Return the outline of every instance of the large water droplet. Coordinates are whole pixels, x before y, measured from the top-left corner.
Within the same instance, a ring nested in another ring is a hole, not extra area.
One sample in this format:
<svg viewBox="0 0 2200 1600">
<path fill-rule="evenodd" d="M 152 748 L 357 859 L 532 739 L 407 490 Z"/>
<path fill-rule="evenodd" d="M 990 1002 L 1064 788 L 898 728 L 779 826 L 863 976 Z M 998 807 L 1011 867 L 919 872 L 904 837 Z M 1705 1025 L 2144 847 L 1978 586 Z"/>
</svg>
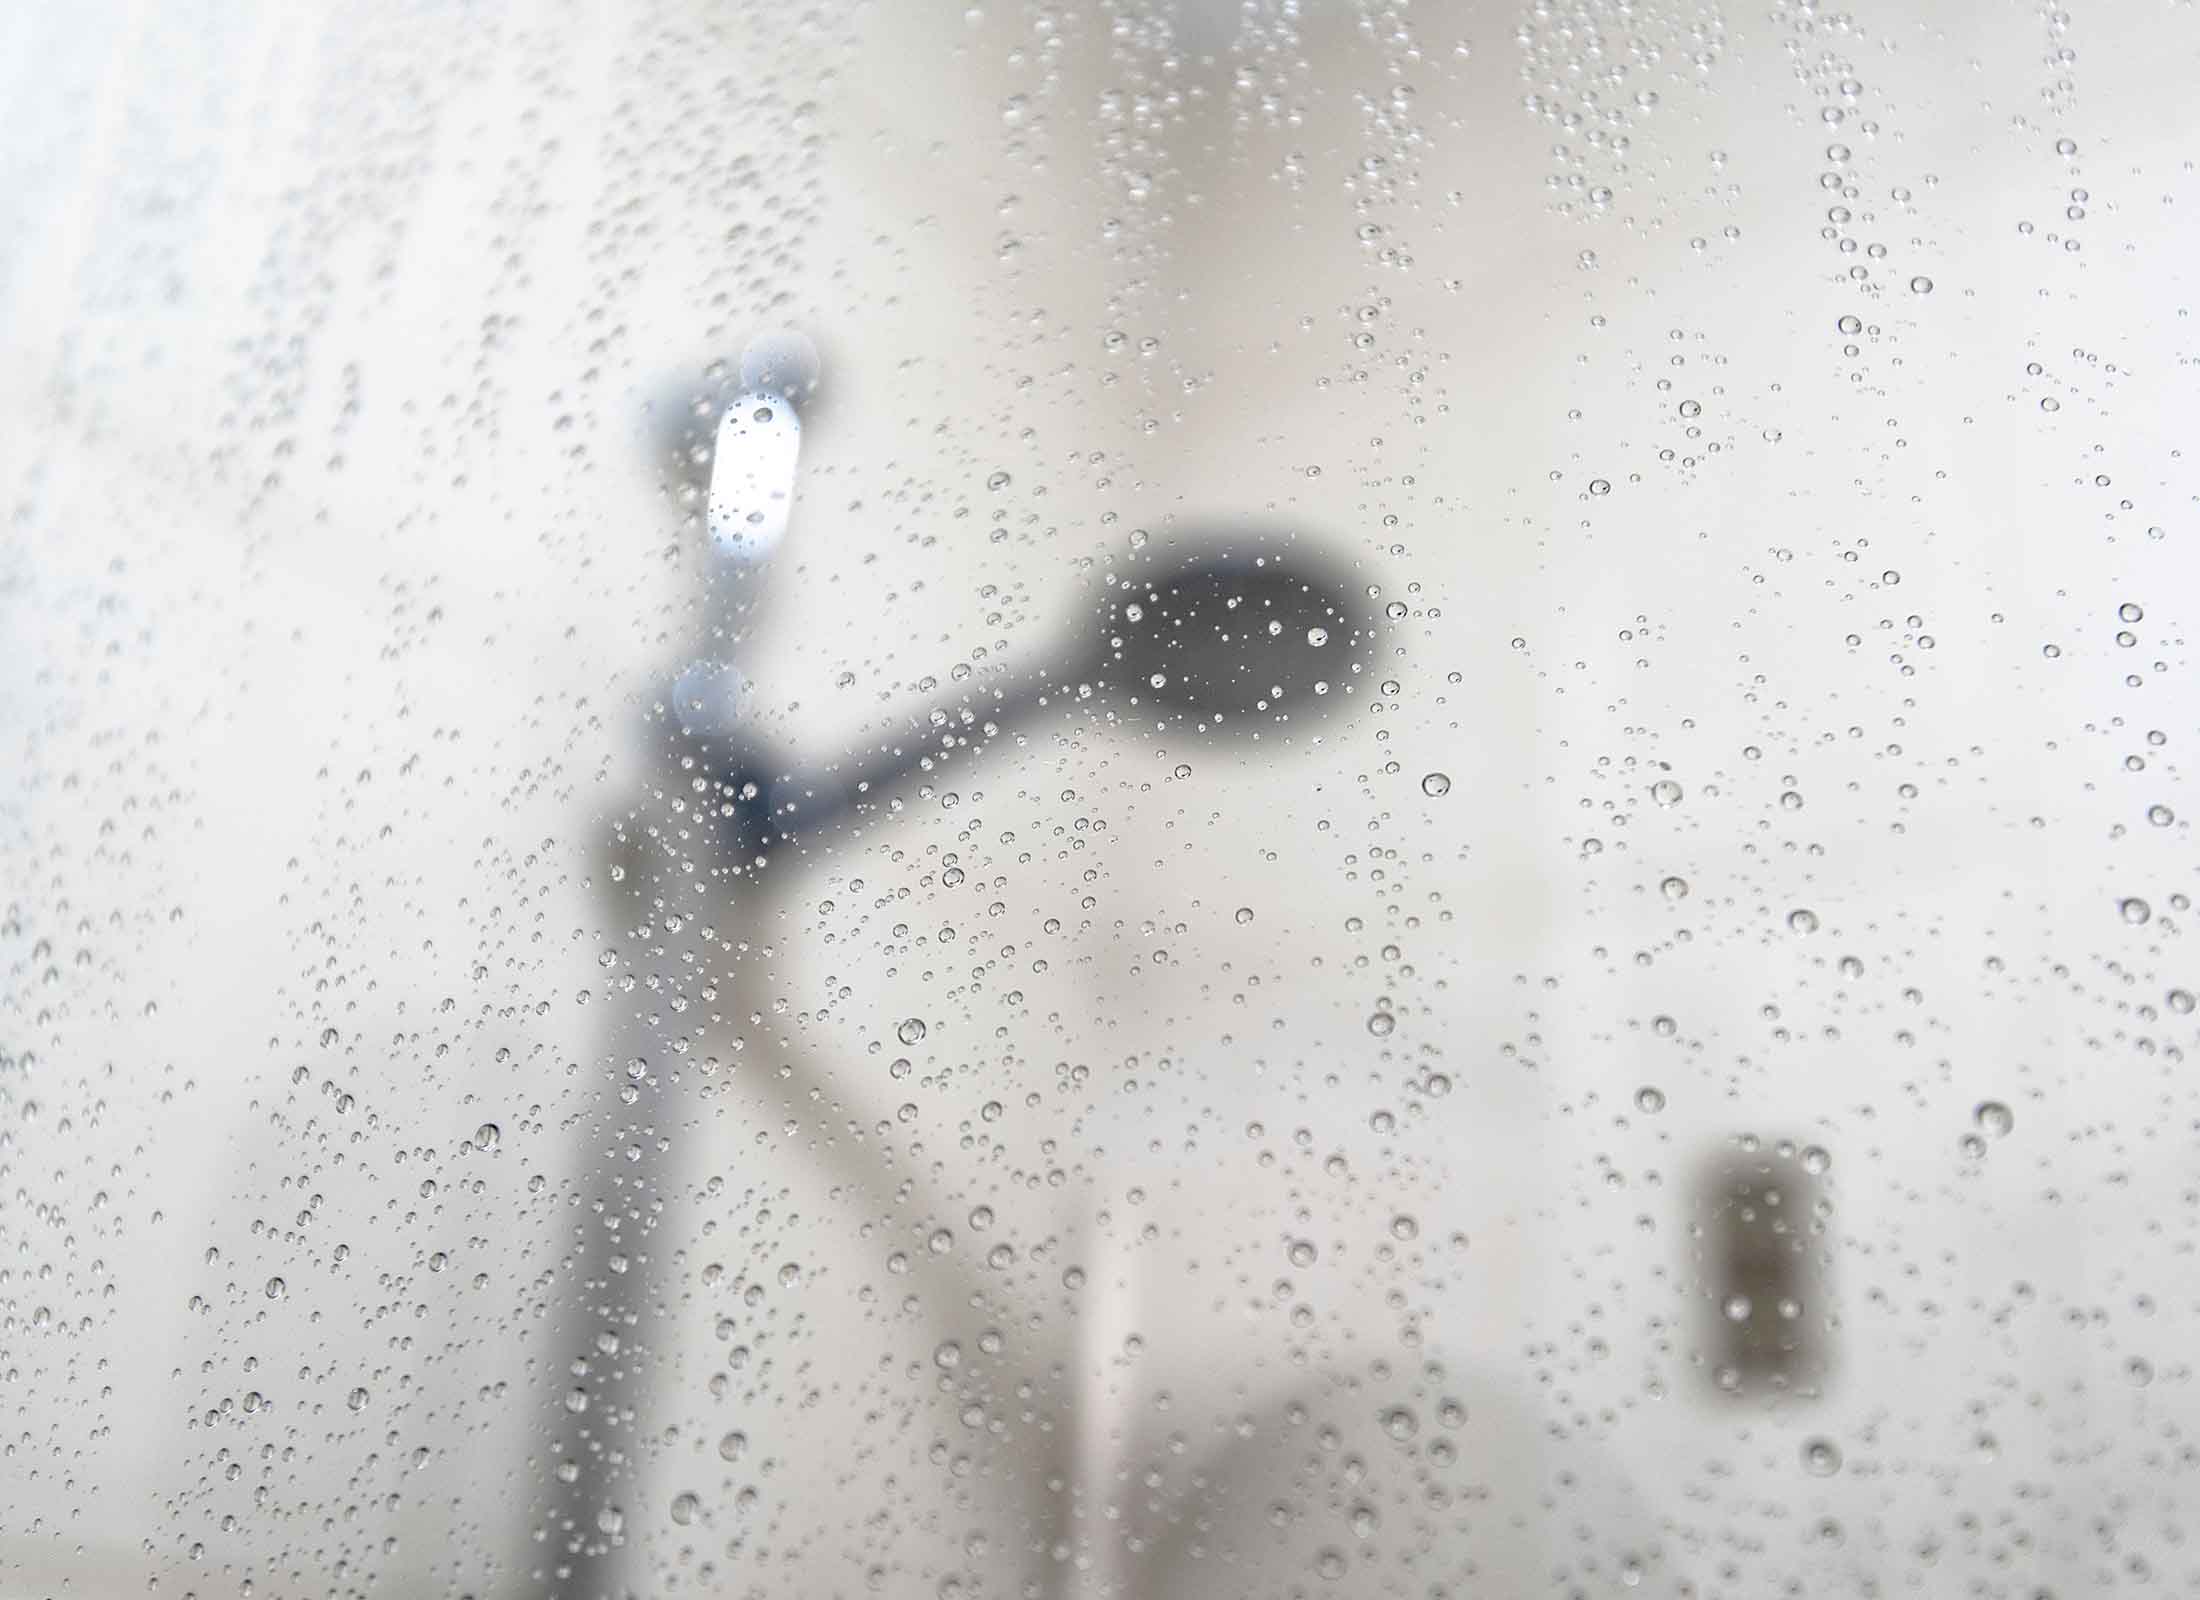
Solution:
<svg viewBox="0 0 2200 1600">
<path fill-rule="evenodd" d="M 1802 1464 L 1806 1472 L 1815 1477 L 1829 1477 L 1839 1472 L 1843 1460 L 1841 1451 L 1834 1442 L 1823 1437 L 1814 1437 L 1804 1443 L 1801 1453 Z"/>
</svg>

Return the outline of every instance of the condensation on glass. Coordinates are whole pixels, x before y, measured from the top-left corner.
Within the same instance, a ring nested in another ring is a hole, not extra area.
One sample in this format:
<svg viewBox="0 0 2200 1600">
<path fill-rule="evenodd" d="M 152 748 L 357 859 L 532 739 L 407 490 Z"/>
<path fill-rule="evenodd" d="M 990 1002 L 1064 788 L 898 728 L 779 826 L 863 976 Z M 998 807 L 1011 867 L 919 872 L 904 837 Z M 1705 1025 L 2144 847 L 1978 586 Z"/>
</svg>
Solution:
<svg viewBox="0 0 2200 1600">
<path fill-rule="evenodd" d="M 29 1594 L 578 1596 L 2105 1595 L 2196 1591 L 2192 855 L 2193 595 L 2194 18 L 2187 7 L 1156 4 L 137 6 L 94 0 L 0 18 L 0 652 L 0 1592 Z"/>
</svg>

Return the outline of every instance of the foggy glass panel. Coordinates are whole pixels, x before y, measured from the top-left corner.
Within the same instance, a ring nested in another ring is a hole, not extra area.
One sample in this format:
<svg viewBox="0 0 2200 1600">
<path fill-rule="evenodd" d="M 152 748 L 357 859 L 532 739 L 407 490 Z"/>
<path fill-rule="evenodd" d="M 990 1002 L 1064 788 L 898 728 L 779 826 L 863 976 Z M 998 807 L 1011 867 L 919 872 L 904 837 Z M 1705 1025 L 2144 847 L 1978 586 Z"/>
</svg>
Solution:
<svg viewBox="0 0 2200 1600">
<path fill-rule="evenodd" d="M 2193 289 L 2198 22 L 2186 7 L 1222 4 L 86 3 L 0 17 L 0 975 L 0 1593 L 1061 1597 L 2184 1593 L 2198 1586 L 2192 909 Z"/>
</svg>

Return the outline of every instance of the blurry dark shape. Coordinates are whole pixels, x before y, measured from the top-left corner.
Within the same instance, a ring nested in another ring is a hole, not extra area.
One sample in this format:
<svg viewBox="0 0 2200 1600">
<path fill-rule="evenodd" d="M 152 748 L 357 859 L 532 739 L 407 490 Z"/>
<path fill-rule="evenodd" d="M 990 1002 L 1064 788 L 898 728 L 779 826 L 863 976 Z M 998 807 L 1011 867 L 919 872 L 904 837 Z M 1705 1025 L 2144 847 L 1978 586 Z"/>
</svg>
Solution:
<svg viewBox="0 0 2200 1600">
<path fill-rule="evenodd" d="M 763 596 L 777 529 L 754 551 L 730 547 L 715 528 L 706 635 L 671 687 L 676 713 L 658 771 L 686 790 L 705 793 L 717 827 L 671 851 L 657 828 L 618 829 L 608 903 L 614 917 L 662 906 L 698 888 L 727 897 L 721 909 L 759 930 L 770 926 L 775 898 L 799 885 L 805 847 L 892 817 L 901 789 L 935 767 L 940 719 L 958 714 L 1000 732 L 1046 717 L 1091 721 L 1133 737 L 1162 726 L 1212 739 L 1279 733 L 1297 719 L 1356 710 L 1355 688 L 1371 661 L 1373 630 L 1343 576 L 1284 532 L 1200 530 L 1112 568 L 1103 592 L 1071 616 L 1054 651 L 1009 680 L 951 703 L 915 704 L 890 737 L 840 761 L 784 746 L 754 720 L 736 654 Z M 548 1426 L 536 1468 L 550 1473 L 518 1568 L 526 1591 L 584 1600 L 628 1594 L 625 1497 L 640 1492 L 669 1341 L 653 1318 L 663 1281 L 633 1246 L 687 1202 L 689 1147 L 634 1142 L 622 1170 L 606 1171 L 603 1130 L 585 1122 L 576 1134 L 572 1165 L 597 1223 L 577 1222 L 552 1270 L 554 1323 L 541 1373 Z M 755 342 L 737 371 L 725 362 L 659 389 L 650 409 L 650 441 L 678 503 L 694 509 L 721 492 L 713 461 L 742 430 L 719 428 L 729 406 L 768 396 L 795 403 L 806 428 L 821 364 L 806 339 L 785 334 Z M 671 1088 L 679 1073 L 656 1079 L 649 1062 L 661 1044 L 653 1011 L 606 1008 L 599 1064 L 605 1086 Z M 794 454 L 785 450 L 735 486 L 741 494 L 793 489 Z M 852 1193 L 880 1183 L 858 1143 L 834 1148 Z M 729 976 L 728 1014 L 764 1005 L 755 974 Z M 784 1063 L 789 1093 L 824 1089 L 819 1062 Z M 755 871 L 783 843 L 791 859 L 767 875 Z M 1277 736 L 1267 746 L 1283 759 L 1289 740 Z"/>
<path fill-rule="evenodd" d="M 1307 557 L 1214 538 L 1207 541 L 1202 554 L 1176 568 L 1124 574 L 1105 609 L 1094 676 L 1115 682 L 1134 702 L 1141 697 L 1201 723 L 1226 727 L 1232 718 L 1268 718 L 1309 709 L 1319 697 L 1344 690 L 1368 651 L 1369 631 L 1342 582 Z"/>
<path fill-rule="evenodd" d="M 1349 717 L 1371 653 L 1373 627 L 1339 573 L 1283 536 L 1187 536 L 1199 553 L 1179 562 L 1119 577 L 1098 607 L 1097 626 L 1073 623 L 1056 662 L 1029 670 L 1009 697 L 971 702 L 1002 731 L 1061 707 L 1090 704 L 1125 728 L 1181 723 L 1214 738 L 1252 738 L 1331 708 Z M 719 789 L 722 837 L 733 861 L 745 862 L 775 843 L 806 838 L 888 811 L 895 787 L 921 775 L 932 748 L 927 717 L 921 711 L 907 722 L 907 739 L 860 760 L 808 768 L 756 741 L 696 740 L 697 764 L 713 774 Z"/>
<path fill-rule="evenodd" d="M 1831 1161 L 1821 1146 L 1742 1135 L 1705 1155 L 1694 1188 L 1692 1247 L 1704 1323 L 1703 1344 L 1711 1380 L 1722 1393 L 1816 1399 L 1822 1393 L 1835 1365 L 1834 1335 L 1838 1325 L 1832 1301 L 1832 1206 L 1823 1177 Z"/>
</svg>

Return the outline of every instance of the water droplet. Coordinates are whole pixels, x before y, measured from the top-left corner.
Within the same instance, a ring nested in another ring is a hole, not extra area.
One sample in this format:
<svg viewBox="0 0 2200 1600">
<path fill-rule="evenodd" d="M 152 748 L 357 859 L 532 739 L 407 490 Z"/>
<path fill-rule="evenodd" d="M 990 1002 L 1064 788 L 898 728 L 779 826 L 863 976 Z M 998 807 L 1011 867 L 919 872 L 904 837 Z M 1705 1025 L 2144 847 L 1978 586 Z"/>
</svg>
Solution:
<svg viewBox="0 0 2200 1600">
<path fill-rule="evenodd" d="M 1408 1214 L 1400 1214 L 1393 1217 L 1390 1226 L 1390 1231 L 1393 1237 L 1401 1241 L 1409 1241 L 1417 1237 L 1419 1230 L 1418 1219 Z"/>
<path fill-rule="evenodd" d="M 911 1017 L 902 1021 L 896 1029 L 897 1036 L 903 1044 L 912 1046 L 920 1042 L 926 1037 L 927 1031 L 926 1024 L 919 1018 Z"/>
<path fill-rule="evenodd" d="M 1660 884 L 1661 893 L 1668 899 L 1677 901 L 1685 898 L 1691 893 L 1691 887 L 1685 879 L 1675 875 L 1665 877 Z"/>
<path fill-rule="evenodd" d="M 1369 1033 L 1377 1037 L 1388 1037 L 1395 1029 L 1395 1015 L 1386 1011 L 1376 1011 L 1369 1016 L 1366 1026 Z"/>
<path fill-rule="evenodd" d="M 1329 636 L 1328 631 L 1324 628 L 1316 626 L 1308 629 L 1306 635 L 1306 640 L 1309 646 L 1319 648 L 1327 644 Z"/>
<path fill-rule="evenodd" d="M 2006 1137 L 2013 1128 L 2014 1120 L 2012 1111 L 2005 1103 L 1989 1100 L 1980 1103 L 1974 1110 L 1974 1120 L 1979 1128 L 1995 1139 Z"/>
<path fill-rule="evenodd" d="M 2121 620 L 2127 623 L 2136 623 L 2143 620 L 2144 613 L 2142 607 L 2136 603 L 2126 602 L 2119 607 L 2118 615 Z"/>
<path fill-rule="evenodd" d="M 989 475 L 986 481 L 986 486 L 990 491 L 998 492 L 1008 487 L 1012 481 L 1011 474 L 1004 470 L 998 470 Z"/>
<path fill-rule="evenodd" d="M 1679 782 L 1669 779 L 1661 779 L 1651 785 L 1650 793 L 1654 801 L 1662 807 L 1671 807 L 1678 804 L 1683 797 L 1683 791 Z"/>
<path fill-rule="evenodd" d="M 692 1492 L 681 1492 L 672 1499 L 670 1506 L 670 1515 L 673 1522 L 683 1527 L 692 1524 L 700 1512 L 701 1504 L 699 1496 Z"/>
<path fill-rule="evenodd" d="M 1909 281 L 1909 286 L 1912 292 L 1920 295 L 1931 294 L 1935 285 L 1930 277 L 1923 275 L 1915 275 Z"/>
<path fill-rule="evenodd" d="M 2126 897 L 2119 902 L 2119 911 L 2124 921 L 2129 924 L 2138 925 L 2147 923 L 2151 917 L 2151 907 L 2146 900 L 2136 897 Z"/>
<path fill-rule="evenodd" d="M 1429 797 L 1441 797 L 1449 793 L 1453 783 L 1448 775 L 1438 770 L 1425 775 L 1421 781 L 1422 792 Z"/>
<path fill-rule="evenodd" d="M 2196 1000 L 2192 992 L 2178 987 L 2169 991 L 2166 998 L 2171 1012 L 2181 1015 L 2189 1015 L 2195 1010 Z"/>
<path fill-rule="evenodd" d="M 730 1430 L 722 1435 L 718 1443 L 718 1452 L 722 1460 L 729 1462 L 737 1460 L 745 1454 L 748 1446 L 747 1436 L 739 1430 Z"/>
<path fill-rule="evenodd" d="M 1807 936 L 1816 932 L 1820 925 L 1819 919 L 1813 911 L 1806 908 L 1798 908 L 1790 912 L 1786 920 L 1790 930 L 1800 936 Z"/>
<path fill-rule="evenodd" d="M 1292 1265 L 1301 1268 L 1311 1267 L 1319 1257 L 1317 1247 L 1310 1241 L 1301 1239 L 1292 1241 L 1287 1250 L 1287 1257 Z"/>
<path fill-rule="evenodd" d="M 1843 1460 L 1841 1452 L 1835 1442 L 1822 1437 L 1814 1437 L 1804 1442 L 1801 1453 L 1804 1470 L 1814 1477 L 1830 1477 L 1840 1471 Z"/>
<path fill-rule="evenodd" d="M 2170 826 L 2175 820 L 2175 815 L 2167 805 L 2156 804 L 2149 807 L 2146 814 L 2150 824 L 2159 827 Z"/>
<path fill-rule="evenodd" d="M 475 1131 L 472 1142 L 477 1149 L 486 1151 L 495 1149 L 501 1139 L 501 1130 L 495 1122 L 484 1122 Z"/>
<path fill-rule="evenodd" d="M 1255 920 L 1255 914 L 1250 906 L 1239 906 L 1234 913 L 1234 920 L 1241 925 L 1249 924 Z"/>
<path fill-rule="evenodd" d="M 369 1391 L 363 1387 L 354 1387 L 347 1396 L 347 1405 L 350 1410 L 356 1413 L 364 1410 L 370 1399 Z"/>
<path fill-rule="evenodd" d="M 1646 1115 L 1654 1115 L 1662 1112 L 1667 1103 L 1665 1094 L 1658 1087 L 1645 1085 L 1637 1090 L 1635 1097 L 1635 1104 L 1638 1110 Z"/>
<path fill-rule="evenodd" d="M 284 1299 L 287 1293 L 287 1286 L 285 1280 L 279 1276 L 273 1276 L 268 1279 L 265 1286 L 265 1294 L 268 1299 L 278 1301 Z"/>
</svg>

